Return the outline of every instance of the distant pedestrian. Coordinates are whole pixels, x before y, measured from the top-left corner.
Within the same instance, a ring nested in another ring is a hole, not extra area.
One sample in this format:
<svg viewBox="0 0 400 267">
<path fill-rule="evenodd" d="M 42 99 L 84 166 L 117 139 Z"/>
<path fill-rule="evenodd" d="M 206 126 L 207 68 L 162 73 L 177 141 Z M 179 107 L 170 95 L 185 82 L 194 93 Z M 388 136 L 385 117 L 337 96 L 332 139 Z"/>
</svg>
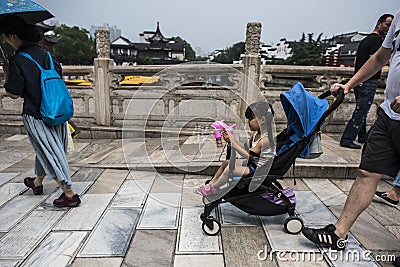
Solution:
<svg viewBox="0 0 400 267">
<path fill-rule="evenodd" d="M 378 183 L 384 174 L 395 177 L 400 170 L 400 66 L 400 10 L 398 10 L 393 20 L 393 22 L 381 47 L 345 85 L 335 84 L 331 87 L 331 92 L 335 94 L 341 87 L 346 94 L 355 86 L 371 77 L 391 59 L 390 67 L 386 85 L 384 102 L 380 105 L 377 118 L 369 131 L 363 151 L 357 177 L 352 186 L 347 198 L 343 209 L 338 220 L 335 225 L 331 224 L 319 229 L 304 227 L 302 231 L 305 237 L 317 244 L 337 250 L 342 250 L 346 248 L 348 233 L 360 214 L 369 206 L 374 196 Z"/>
<path fill-rule="evenodd" d="M 356 106 L 351 118 L 348 122 L 341 138 L 340 145 L 347 148 L 360 149 L 360 145 L 353 143 L 358 135 L 358 143 L 365 143 L 366 135 L 366 118 L 373 101 L 376 91 L 378 79 L 380 78 L 381 70 L 380 70 L 370 78 L 354 87 L 354 91 L 356 102 Z M 378 20 L 374 29 L 374 31 L 364 38 L 360 43 L 357 50 L 355 65 L 355 74 L 365 63 L 380 47 L 393 19 L 393 15 L 389 14 L 383 14 Z"/>
<path fill-rule="evenodd" d="M 58 207 L 77 207 L 81 202 L 79 197 L 71 188 L 72 183 L 70 175 L 68 162 L 66 157 L 67 141 L 67 123 L 54 126 L 49 126 L 42 121 L 40 112 L 41 100 L 41 72 L 34 62 L 19 54 L 21 52 L 25 52 L 33 58 L 42 66 L 46 69 L 49 69 L 50 60 L 46 51 L 37 44 L 40 39 L 40 35 L 34 25 L 27 24 L 24 20 L 16 16 L 8 16 L 1 21 L 0 30 L 7 42 L 16 49 L 16 53 L 11 57 L 8 64 L 3 67 L 6 78 L 6 82 L 4 87 L 8 95 L 14 99 L 20 97 L 24 99 L 22 114 L 24 126 L 33 148 L 36 154 L 35 163 L 35 170 L 36 178 L 32 178 L 28 177 L 24 179 L 25 185 L 33 190 L 34 195 L 39 195 L 43 194 L 43 187 L 42 183 L 45 176 L 50 179 L 54 179 L 63 191 L 61 195 L 58 199 L 54 200 L 53 204 Z M 52 57 L 57 72 L 61 75 L 61 67 L 56 58 Z"/>
</svg>

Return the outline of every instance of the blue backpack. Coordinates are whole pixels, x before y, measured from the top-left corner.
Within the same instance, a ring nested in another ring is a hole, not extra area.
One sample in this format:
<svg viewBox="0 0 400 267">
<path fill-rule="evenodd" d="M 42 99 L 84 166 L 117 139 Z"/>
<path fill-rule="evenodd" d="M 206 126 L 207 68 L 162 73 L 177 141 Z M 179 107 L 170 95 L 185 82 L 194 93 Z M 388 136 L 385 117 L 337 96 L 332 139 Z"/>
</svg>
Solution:
<svg viewBox="0 0 400 267">
<path fill-rule="evenodd" d="M 42 98 L 41 102 L 40 111 L 42 119 L 47 125 L 52 126 L 62 124 L 69 120 L 73 115 L 74 111 L 72 98 L 64 82 L 60 76 L 54 68 L 52 57 L 49 52 L 47 52 L 50 62 L 50 69 L 48 70 L 45 69 L 35 60 L 27 53 L 23 52 L 18 53 L 27 58 L 35 63 L 41 72 L 41 84 Z"/>
</svg>

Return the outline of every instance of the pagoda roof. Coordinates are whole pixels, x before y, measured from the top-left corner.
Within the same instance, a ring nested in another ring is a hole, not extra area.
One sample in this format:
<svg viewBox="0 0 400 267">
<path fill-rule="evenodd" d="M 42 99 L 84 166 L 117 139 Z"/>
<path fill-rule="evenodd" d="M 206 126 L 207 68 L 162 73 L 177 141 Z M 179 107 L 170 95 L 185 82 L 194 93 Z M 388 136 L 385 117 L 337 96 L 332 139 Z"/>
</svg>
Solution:
<svg viewBox="0 0 400 267">
<path fill-rule="evenodd" d="M 151 43 L 154 42 L 168 43 L 168 42 L 172 41 L 172 38 L 168 38 L 164 37 L 160 30 L 159 23 L 158 21 L 157 24 L 157 28 L 153 36 L 146 39 L 146 41 L 151 42 Z"/>
</svg>

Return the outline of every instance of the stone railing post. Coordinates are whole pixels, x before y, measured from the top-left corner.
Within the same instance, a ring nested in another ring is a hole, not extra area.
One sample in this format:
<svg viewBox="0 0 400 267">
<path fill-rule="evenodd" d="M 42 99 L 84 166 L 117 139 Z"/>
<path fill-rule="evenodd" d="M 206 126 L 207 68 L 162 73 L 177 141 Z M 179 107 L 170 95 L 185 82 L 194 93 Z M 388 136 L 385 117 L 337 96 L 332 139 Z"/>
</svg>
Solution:
<svg viewBox="0 0 400 267">
<path fill-rule="evenodd" d="M 245 51 L 245 55 L 243 59 L 243 70 L 245 78 L 242 84 L 241 92 L 240 115 L 243 120 L 245 119 L 244 114 L 246 109 L 248 105 L 252 103 L 258 98 L 260 90 L 258 88 L 260 76 L 260 70 L 261 58 L 259 54 L 260 45 L 261 27 L 261 23 L 255 22 L 248 22 L 247 25 L 246 36 Z"/>
<path fill-rule="evenodd" d="M 110 126 L 111 124 L 111 111 L 109 77 L 109 68 L 112 61 L 110 58 L 110 47 L 109 30 L 100 28 L 96 30 L 96 44 L 97 58 L 94 59 L 94 81 L 95 85 L 94 89 L 95 93 L 95 100 L 96 122 L 97 125 Z"/>
</svg>

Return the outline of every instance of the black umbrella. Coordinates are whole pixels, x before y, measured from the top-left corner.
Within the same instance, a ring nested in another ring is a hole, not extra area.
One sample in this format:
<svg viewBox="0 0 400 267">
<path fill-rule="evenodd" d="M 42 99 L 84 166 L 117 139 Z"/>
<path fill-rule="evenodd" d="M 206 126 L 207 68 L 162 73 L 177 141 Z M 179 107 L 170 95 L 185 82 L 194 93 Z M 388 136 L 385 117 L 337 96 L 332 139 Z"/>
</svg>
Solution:
<svg viewBox="0 0 400 267">
<path fill-rule="evenodd" d="M 0 23 L 3 18 L 9 15 L 13 15 L 18 16 L 24 19 L 26 23 L 30 24 L 34 24 L 50 18 L 55 17 L 51 13 L 39 5 L 32 1 L 28 0 L 0 0 Z"/>
</svg>

